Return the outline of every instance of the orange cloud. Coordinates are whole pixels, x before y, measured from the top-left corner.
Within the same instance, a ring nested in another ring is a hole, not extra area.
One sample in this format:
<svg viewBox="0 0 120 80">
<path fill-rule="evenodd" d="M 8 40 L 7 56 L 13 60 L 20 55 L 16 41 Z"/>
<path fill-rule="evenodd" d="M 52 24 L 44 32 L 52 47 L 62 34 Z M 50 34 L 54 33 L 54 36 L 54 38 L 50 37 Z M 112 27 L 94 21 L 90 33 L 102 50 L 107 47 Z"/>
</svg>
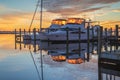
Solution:
<svg viewBox="0 0 120 80">
<path fill-rule="evenodd" d="M 99 24 L 105 28 L 110 28 L 115 29 L 115 26 L 118 25 L 119 25 L 120 28 L 120 21 L 103 21 Z"/>
<path fill-rule="evenodd" d="M 115 10 L 111 10 L 114 12 L 120 12 L 120 9 L 113 9 Z"/>
<path fill-rule="evenodd" d="M 0 30 L 7 30 L 5 31 L 10 30 L 14 30 L 15 28 L 19 29 L 20 28 L 25 29 L 29 29 L 30 24 L 33 16 L 33 12 L 23 12 L 19 10 L 12 9 L 11 8 L 12 12 L 3 14 L 0 13 Z M 95 8 L 84 10 L 82 10 L 80 14 L 78 13 L 79 14 L 74 14 L 70 16 L 64 16 L 58 13 L 49 12 L 45 11 L 43 13 L 43 26 L 41 27 L 45 28 L 50 26 L 52 20 L 57 18 L 70 17 L 85 17 L 81 15 L 85 14 L 83 13 L 82 12 L 82 11 L 87 13 L 88 19 L 88 17 L 93 19 L 94 17 L 95 16 L 100 17 L 106 14 L 106 15 L 110 12 L 105 11 L 107 12 L 101 10 L 101 12 L 95 14 L 95 15 L 92 13 L 88 13 L 88 12 L 96 10 L 102 9 L 103 7 L 99 8 Z M 37 13 L 34 20 L 32 27 L 32 28 L 36 27 L 34 28 L 39 28 L 40 20 L 40 14 L 38 11 Z M 110 26 L 111 28 L 111 26 L 114 27 L 114 25 L 118 24 L 119 26 L 120 22 L 118 21 L 119 22 L 115 21 L 109 21 L 105 22 L 106 21 L 102 22 L 101 21 L 101 25 L 102 25 L 106 27 Z M 0 9 L 5 9 L 5 7 L 0 6 Z M 67 10 L 69 10 L 68 8 Z"/>
<path fill-rule="evenodd" d="M 4 14 L 0 15 L 0 30 L 14 30 L 16 27 L 17 29 L 20 28 L 25 29 L 23 28 L 28 29 L 29 29 L 29 26 L 31 22 L 33 14 L 33 12 L 25 13 L 21 12 L 18 12 L 14 13 Z M 54 13 L 47 12 L 43 12 L 43 27 L 46 28 L 44 27 L 49 27 L 50 23 L 51 25 L 51 20 L 55 18 L 58 18 L 59 15 Z M 32 28 L 37 27 L 35 28 L 39 28 L 39 24 L 40 20 L 39 13 L 37 13 L 34 20 L 32 27 Z"/>
</svg>

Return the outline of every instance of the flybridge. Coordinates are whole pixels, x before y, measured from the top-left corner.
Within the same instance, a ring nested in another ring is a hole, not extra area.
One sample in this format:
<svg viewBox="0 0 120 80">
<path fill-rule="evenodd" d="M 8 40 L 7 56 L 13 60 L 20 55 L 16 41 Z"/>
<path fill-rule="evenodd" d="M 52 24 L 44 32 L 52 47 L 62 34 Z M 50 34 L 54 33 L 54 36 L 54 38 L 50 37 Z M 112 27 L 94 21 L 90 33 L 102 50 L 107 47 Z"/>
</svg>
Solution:
<svg viewBox="0 0 120 80">
<path fill-rule="evenodd" d="M 64 19 L 54 19 L 53 21 L 52 19 L 52 24 L 61 25 L 61 26 L 66 24 L 66 21 L 68 20 Z"/>
<path fill-rule="evenodd" d="M 63 25 L 72 23 L 70 24 L 81 24 L 85 22 L 85 19 L 81 18 L 70 18 L 66 19 L 56 19 L 52 20 L 52 24 Z"/>
<path fill-rule="evenodd" d="M 84 20 L 86 19 L 80 18 L 68 18 L 67 21 L 67 23 L 73 23 L 80 24 L 86 21 Z"/>
</svg>

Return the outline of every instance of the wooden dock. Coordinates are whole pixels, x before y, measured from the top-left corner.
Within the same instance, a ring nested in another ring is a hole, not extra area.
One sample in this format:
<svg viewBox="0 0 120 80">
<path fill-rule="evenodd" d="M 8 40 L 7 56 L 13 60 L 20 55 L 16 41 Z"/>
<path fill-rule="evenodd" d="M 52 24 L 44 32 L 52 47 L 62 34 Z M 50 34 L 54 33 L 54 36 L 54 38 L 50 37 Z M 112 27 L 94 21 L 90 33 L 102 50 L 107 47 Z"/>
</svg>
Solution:
<svg viewBox="0 0 120 80">
<path fill-rule="evenodd" d="M 40 40 L 36 38 L 36 33 L 39 33 L 39 29 L 34 28 L 33 30 L 27 30 L 23 29 L 25 30 L 19 29 L 18 32 L 15 28 L 15 40 L 30 40 L 34 41 L 35 40 Z M 117 25 L 116 24 L 115 29 L 113 32 L 112 28 L 108 30 L 106 27 L 104 30 L 103 27 L 101 27 L 102 31 L 101 29 L 102 33 L 101 39 L 103 41 L 113 41 L 111 42 L 116 41 L 118 41 L 116 42 L 120 41 L 119 37 L 120 39 L 119 30 L 119 26 Z M 98 40 L 98 35 L 99 29 L 97 29 L 97 36 L 94 35 L 94 32 L 92 28 L 92 39 L 91 39 L 89 34 L 90 32 L 90 28 L 88 25 L 87 32 L 87 38 L 88 36 L 87 40 L 82 40 L 80 36 L 81 36 L 81 32 L 80 34 L 81 30 L 82 29 L 77 29 L 79 30 L 78 35 L 78 40 L 70 41 L 69 41 L 69 38 L 67 38 L 69 36 L 68 31 L 69 33 L 69 29 L 66 28 L 66 33 L 67 33 L 66 37 L 66 41 L 67 39 L 69 42 L 97 42 Z M 33 40 L 30 38 L 23 38 L 24 35 L 29 36 L 31 36 L 31 33 L 34 34 L 34 39 Z M 56 42 L 53 40 L 46 40 L 50 42 Z M 108 31 L 112 34 L 109 36 L 108 35 Z M 55 41 L 58 42 L 65 42 L 63 41 Z M 106 33 L 103 34 L 104 31 Z"/>
</svg>

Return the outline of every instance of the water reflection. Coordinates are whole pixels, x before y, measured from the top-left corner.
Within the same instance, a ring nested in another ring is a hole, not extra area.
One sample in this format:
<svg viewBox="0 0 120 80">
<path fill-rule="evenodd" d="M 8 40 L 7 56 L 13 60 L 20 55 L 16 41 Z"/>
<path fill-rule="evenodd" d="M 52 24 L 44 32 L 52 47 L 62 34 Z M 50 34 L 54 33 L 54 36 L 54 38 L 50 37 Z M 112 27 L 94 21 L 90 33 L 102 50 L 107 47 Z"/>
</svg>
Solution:
<svg viewBox="0 0 120 80">
<path fill-rule="evenodd" d="M 16 45 L 17 47 L 19 44 L 19 49 L 27 48 L 36 54 L 36 53 L 40 53 L 40 57 L 41 71 L 42 80 L 43 80 L 44 69 L 43 62 L 44 55 L 49 55 L 51 59 L 52 60 L 59 63 L 64 62 L 68 63 L 69 64 L 85 64 L 83 63 L 88 62 L 95 59 L 91 59 L 94 58 L 98 59 L 97 58 L 98 46 L 96 42 L 92 43 L 77 43 L 61 44 L 56 44 L 49 42 L 32 41 L 23 41 L 25 42 L 16 43 L 15 45 L 15 49 L 17 49 Z M 98 58 L 99 62 L 98 60 L 98 79 L 101 80 L 119 80 L 120 78 L 120 63 L 119 63 L 115 66 L 108 64 L 104 64 L 105 61 L 101 61 L 103 60 Z M 105 52 L 106 51 L 112 51 L 110 52 L 117 50 L 119 50 L 119 45 L 115 46 L 116 44 L 103 43 L 101 50 Z M 32 58 L 34 58 L 33 55 Z M 36 69 L 37 71 L 37 66 Z M 39 72 L 38 70 L 37 72 Z M 33 60 L 34 62 L 34 59 Z M 34 63 L 35 65 L 35 62 Z"/>
</svg>

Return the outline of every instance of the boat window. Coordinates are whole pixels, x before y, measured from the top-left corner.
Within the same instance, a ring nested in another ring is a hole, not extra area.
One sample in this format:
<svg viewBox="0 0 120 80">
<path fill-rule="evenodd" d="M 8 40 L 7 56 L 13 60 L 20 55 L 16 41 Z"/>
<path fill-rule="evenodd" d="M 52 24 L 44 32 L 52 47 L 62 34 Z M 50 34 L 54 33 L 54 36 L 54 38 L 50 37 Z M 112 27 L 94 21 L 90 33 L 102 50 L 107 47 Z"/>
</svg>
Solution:
<svg viewBox="0 0 120 80">
<path fill-rule="evenodd" d="M 74 34 L 80 34 L 78 33 L 82 34 L 85 34 L 85 32 L 73 31 L 75 32 L 70 32 Z"/>
<path fill-rule="evenodd" d="M 68 28 L 69 31 L 73 31 L 78 30 L 77 28 Z M 66 31 L 67 28 L 62 28 L 59 30 Z"/>
<path fill-rule="evenodd" d="M 62 31 L 66 31 L 66 28 L 61 28 L 60 30 Z"/>
</svg>

